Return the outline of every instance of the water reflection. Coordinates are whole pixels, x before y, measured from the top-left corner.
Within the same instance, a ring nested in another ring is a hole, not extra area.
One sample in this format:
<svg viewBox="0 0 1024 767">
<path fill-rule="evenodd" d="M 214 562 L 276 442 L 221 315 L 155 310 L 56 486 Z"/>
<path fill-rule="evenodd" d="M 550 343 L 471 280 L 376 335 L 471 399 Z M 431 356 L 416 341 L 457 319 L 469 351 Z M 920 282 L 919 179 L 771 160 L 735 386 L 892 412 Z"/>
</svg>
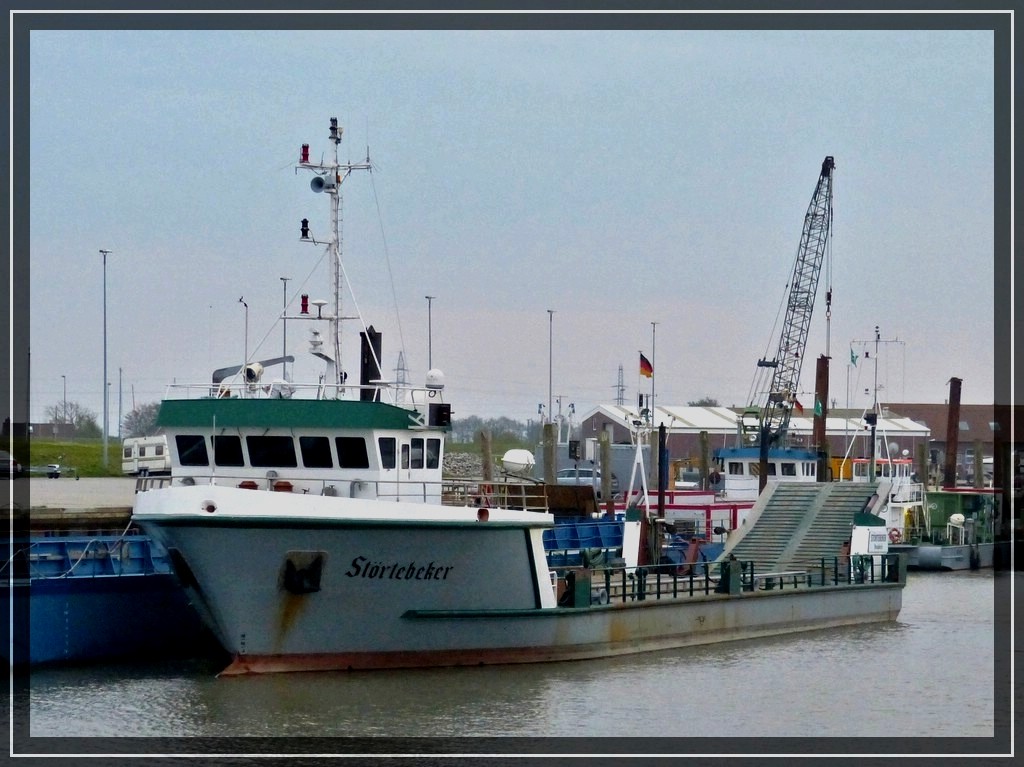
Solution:
<svg viewBox="0 0 1024 767">
<path fill-rule="evenodd" d="M 215 679 L 219 661 L 38 670 L 32 674 L 31 727 L 32 736 L 405 737 L 520 736 L 621 737 L 625 736 L 724 737 L 736 735 L 738 721 L 745 736 L 992 736 L 992 572 L 913 574 L 905 591 L 903 612 L 894 624 L 844 628 L 584 662 L 450 669 L 317 673 Z M 956 711 L 952 734 L 949 712 Z"/>
</svg>

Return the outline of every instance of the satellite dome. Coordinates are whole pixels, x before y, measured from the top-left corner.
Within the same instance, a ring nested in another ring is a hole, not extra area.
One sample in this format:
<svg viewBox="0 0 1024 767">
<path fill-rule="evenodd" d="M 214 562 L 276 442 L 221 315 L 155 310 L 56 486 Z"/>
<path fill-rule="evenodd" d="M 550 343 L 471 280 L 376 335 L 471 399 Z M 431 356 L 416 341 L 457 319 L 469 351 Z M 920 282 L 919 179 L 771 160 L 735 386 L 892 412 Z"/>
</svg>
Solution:
<svg viewBox="0 0 1024 767">
<path fill-rule="evenodd" d="M 438 369 L 432 369 L 427 372 L 425 385 L 427 389 L 440 390 L 444 388 L 444 373 Z"/>
<path fill-rule="evenodd" d="M 534 455 L 528 450 L 522 449 L 510 449 L 502 456 L 502 465 L 505 471 L 511 474 L 525 475 L 531 473 L 535 463 Z"/>
</svg>

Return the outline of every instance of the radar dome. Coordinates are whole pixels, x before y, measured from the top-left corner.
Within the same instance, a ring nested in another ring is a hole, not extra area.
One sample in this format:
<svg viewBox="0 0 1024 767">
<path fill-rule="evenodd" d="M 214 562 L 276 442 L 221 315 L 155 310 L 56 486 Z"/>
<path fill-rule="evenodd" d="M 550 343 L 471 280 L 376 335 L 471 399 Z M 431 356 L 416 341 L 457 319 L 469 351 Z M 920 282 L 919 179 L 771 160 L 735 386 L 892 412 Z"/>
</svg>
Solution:
<svg viewBox="0 0 1024 767">
<path fill-rule="evenodd" d="M 964 515 L 960 513 L 953 513 L 949 518 L 949 523 L 953 525 L 958 527 L 962 527 L 964 523 L 965 519 Z"/>
<path fill-rule="evenodd" d="M 502 465 L 505 471 L 511 474 L 525 475 L 531 473 L 535 463 L 534 455 L 528 450 L 522 449 L 510 449 L 502 456 Z"/>
<path fill-rule="evenodd" d="M 444 388 L 444 374 L 438 369 L 432 369 L 427 372 L 425 385 L 427 389 L 440 390 Z"/>
</svg>

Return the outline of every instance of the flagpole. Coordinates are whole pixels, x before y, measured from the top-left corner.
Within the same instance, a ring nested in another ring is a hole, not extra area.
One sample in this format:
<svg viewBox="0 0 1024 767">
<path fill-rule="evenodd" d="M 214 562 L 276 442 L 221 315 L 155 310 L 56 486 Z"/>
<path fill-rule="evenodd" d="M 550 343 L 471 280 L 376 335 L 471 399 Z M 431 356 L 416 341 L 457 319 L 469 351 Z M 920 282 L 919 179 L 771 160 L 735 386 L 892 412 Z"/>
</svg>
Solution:
<svg viewBox="0 0 1024 767">
<path fill-rule="evenodd" d="M 652 369 L 651 380 L 651 394 L 649 407 L 652 428 L 654 425 L 655 394 L 654 371 L 656 360 L 656 326 L 658 323 L 652 320 L 652 352 L 651 365 Z"/>
</svg>

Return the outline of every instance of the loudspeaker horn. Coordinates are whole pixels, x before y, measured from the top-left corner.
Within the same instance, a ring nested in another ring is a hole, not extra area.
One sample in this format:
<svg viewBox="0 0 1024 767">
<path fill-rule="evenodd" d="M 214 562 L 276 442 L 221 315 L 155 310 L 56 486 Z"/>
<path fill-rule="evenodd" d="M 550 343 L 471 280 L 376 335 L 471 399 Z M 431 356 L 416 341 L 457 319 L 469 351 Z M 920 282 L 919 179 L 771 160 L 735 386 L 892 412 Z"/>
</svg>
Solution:
<svg viewBox="0 0 1024 767">
<path fill-rule="evenodd" d="M 328 175 L 326 176 L 316 176 L 311 180 L 310 185 L 313 192 L 319 193 L 336 187 L 336 177 L 332 175 Z"/>
<path fill-rule="evenodd" d="M 253 362 L 246 366 L 244 371 L 245 381 L 251 384 L 259 382 L 262 376 L 264 370 L 263 365 L 257 362 Z"/>
</svg>

